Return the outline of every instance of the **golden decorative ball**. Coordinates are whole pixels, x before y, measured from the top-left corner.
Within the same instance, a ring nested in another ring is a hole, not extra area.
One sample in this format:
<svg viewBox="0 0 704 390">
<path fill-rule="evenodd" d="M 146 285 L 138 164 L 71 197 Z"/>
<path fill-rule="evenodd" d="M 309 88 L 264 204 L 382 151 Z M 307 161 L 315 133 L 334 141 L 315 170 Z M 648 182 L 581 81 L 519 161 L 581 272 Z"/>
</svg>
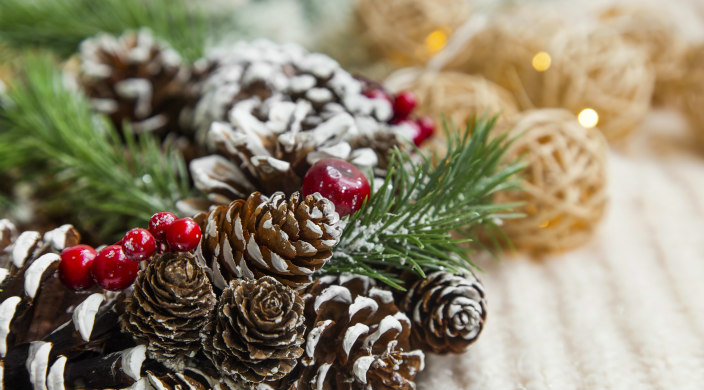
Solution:
<svg viewBox="0 0 704 390">
<path fill-rule="evenodd" d="M 467 42 L 465 58 L 459 58 L 449 64 L 452 69 L 481 74 L 512 92 L 522 109 L 541 108 L 565 108 L 580 118 L 580 122 L 591 127 L 597 125 L 610 142 L 625 138 L 643 120 L 650 106 L 655 77 L 644 50 L 630 44 L 617 34 L 599 29 L 573 27 L 568 29 L 561 20 L 545 16 L 533 17 L 523 12 L 500 17 Z"/>
<path fill-rule="evenodd" d="M 693 132 L 704 147 L 704 65 L 704 45 L 690 47 L 686 55 L 683 76 L 675 83 L 672 92 L 672 102 L 674 106 L 680 109 L 687 119 Z"/>
<path fill-rule="evenodd" d="M 421 74 L 402 89 L 412 90 L 417 96 L 419 103 L 417 110 L 418 115 L 429 116 L 440 124 L 444 115 L 447 121 L 452 121 L 458 129 L 462 129 L 468 122 L 476 116 L 500 114 L 500 119 L 518 113 L 518 106 L 511 93 L 494 83 L 480 76 L 475 76 L 457 72 L 429 72 Z"/>
<path fill-rule="evenodd" d="M 579 246 L 591 236 L 604 213 L 607 202 L 606 182 L 607 154 L 608 146 L 602 134 L 597 129 L 586 129 L 579 124 L 572 113 L 564 109 L 537 109 L 521 113 L 500 126 L 500 130 L 509 131 L 509 138 L 517 137 L 506 152 L 509 160 L 522 159 L 527 165 L 522 178 L 522 190 L 503 191 L 496 194 L 496 201 L 501 203 L 526 202 L 515 211 L 526 214 L 525 218 L 506 220 L 503 229 L 517 248 L 537 253 L 565 250 Z"/>
<path fill-rule="evenodd" d="M 357 6 L 358 15 L 365 29 L 365 34 L 369 41 L 388 59 L 402 65 L 417 64 L 424 63 L 430 58 L 444 48 L 450 36 L 469 18 L 471 13 L 468 0 L 359 0 Z"/>
<path fill-rule="evenodd" d="M 660 105 L 664 104 L 667 99 L 666 90 L 668 84 L 681 76 L 683 67 L 683 58 L 687 50 L 687 44 L 679 32 L 673 20 L 660 10 L 651 6 L 640 5 L 634 4 L 625 5 L 613 5 L 602 10 L 599 15 L 603 28 L 611 29 L 621 36 L 628 42 L 645 50 L 656 74 L 656 80 L 652 103 Z"/>
</svg>

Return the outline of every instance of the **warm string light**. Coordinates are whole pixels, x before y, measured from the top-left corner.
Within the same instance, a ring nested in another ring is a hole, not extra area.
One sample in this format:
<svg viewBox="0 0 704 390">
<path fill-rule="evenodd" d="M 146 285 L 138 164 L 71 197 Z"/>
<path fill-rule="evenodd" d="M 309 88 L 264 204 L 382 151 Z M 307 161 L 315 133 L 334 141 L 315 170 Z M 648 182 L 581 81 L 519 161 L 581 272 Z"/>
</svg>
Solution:
<svg viewBox="0 0 704 390">
<path fill-rule="evenodd" d="M 599 120 L 599 115 L 594 109 L 590 108 L 585 108 L 579 112 L 577 118 L 579 123 L 585 128 L 594 128 L 598 124 Z"/>
<path fill-rule="evenodd" d="M 449 37 L 446 29 L 441 29 L 433 30 L 425 39 L 425 45 L 426 49 L 430 54 L 434 54 L 438 52 L 444 48 L 447 43 Z"/>
<path fill-rule="evenodd" d="M 551 65 L 551 57 L 545 50 L 540 52 L 536 53 L 532 59 L 532 65 L 535 70 L 539 72 L 543 72 L 548 70 Z"/>
</svg>

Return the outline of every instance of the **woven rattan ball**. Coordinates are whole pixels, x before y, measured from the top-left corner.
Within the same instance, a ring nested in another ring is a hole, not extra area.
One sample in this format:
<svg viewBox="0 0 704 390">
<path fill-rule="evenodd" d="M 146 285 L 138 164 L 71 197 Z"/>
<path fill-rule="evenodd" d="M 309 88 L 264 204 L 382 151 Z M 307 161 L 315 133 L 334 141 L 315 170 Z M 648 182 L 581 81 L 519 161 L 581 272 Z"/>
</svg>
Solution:
<svg viewBox="0 0 704 390">
<path fill-rule="evenodd" d="M 644 49 L 655 71 L 656 81 L 653 96 L 653 104 L 663 105 L 667 97 L 665 92 L 668 84 L 682 75 L 682 61 L 687 49 L 687 44 L 679 32 L 673 20 L 659 9 L 634 3 L 629 5 L 613 5 L 601 11 L 598 18 L 603 24 L 603 28 L 612 29 L 619 34 L 628 42 Z"/>
<path fill-rule="evenodd" d="M 453 62 L 451 67 L 481 74 L 512 92 L 522 109 L 539 108 L 565 108 L 577 115 L 588 109 L 598 115 L 598 127 L 610 142 L 624 138 L 643 120 L 649 108 L 654 84 L 655 76 L 644 51 L 628 43 L 617 34 L 603 30 L 589 28 L 582 26 L 566 29 L 561 22 L 552 18 L 536 17 L 531 25 L 528 19 L 518 18 L 514 15 L 500 18 L 467 42 L 470 55 L 460 62 Z"/>
<path fill-rule="evenodd" d="M 365 29 L 365 34 L 371 43 L 387 58 L 400 64 L 422 64 L 443 48 L 451 34 L 467 20 L 470 14 L 469 2 L 465 0 L 359 0 L 357 6 L 358 14 Z"/>
<path fill-rule="evenodd" d="M 599 130 L 583 128 L 569 111 L 562 109 L 536 109 L 519 114 L 500 127 L 505 131 L 510 131 L 509 137 L 519 136 L 506 152 L 509 161 L 520 158 L 527 164 L 522 180 L 522 190 L 497 192 L 496 201 L 501 203 L 526 202 L 517 211 L 525 213 L 525 218 L 506 221 L 503 228 L 517 248 L 537 253 L 571 249 L 584 243 L 592 234 L 603 215 L 607 203 L 606 174 L 607 144 Z"/>
<path fill-rule="evenodd" d="M 418 75 L 420 76 L 404 88 L 413 91 L 418 98 L 419 104 L 417 111 L 418 115 L 428 115 L 440 123 L 443 116 L 454 123 L 459 128 L 463 128 L 467 122 L 476 116 L 501 114 L 502 118 L 516 114 L 518 110 L 517 104 L 510 92 L 481 76 L 475 76 L 457 72 L 434 72 Z"/>
<path fill-rule="evenodd" d="M 690 127 L 704 146 L 704 45 L 690 47 L 685 58 L 685 71 L 681 79 L 674 83 L 670 92 L 674 106 L 680 109 L 686 117 L 690 125 Z"/>
</svg>

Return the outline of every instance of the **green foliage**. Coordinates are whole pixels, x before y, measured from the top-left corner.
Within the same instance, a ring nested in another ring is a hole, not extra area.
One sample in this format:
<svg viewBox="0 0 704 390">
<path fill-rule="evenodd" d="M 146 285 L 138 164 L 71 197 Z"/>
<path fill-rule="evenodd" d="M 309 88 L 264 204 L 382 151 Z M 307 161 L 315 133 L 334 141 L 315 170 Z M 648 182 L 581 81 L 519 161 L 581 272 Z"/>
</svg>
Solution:
<svg viewBox="0 0 704 390">
<path fill-rule="evenodd" d="M 215 16 L 206 16 L 204 12 L 182 0 L 1 0 L 0 5 L 0 40 L 18 48 L 36 46 L 49 48 L 66 57 L 74 53 L 82 40 L 102 32 L 119 35 L 126 30 L 146 27 L 152 30 L 156 36 L 166 40 L 185 58 L 193 60 L 202 56 L 206 40 L 210 36 L 219 19 Z"/>
<path fill-rule="evenodd" d="M 496 120 L 477 119 L 461 136 L 457 131 L 449 132 L 446 156 L 437 159 L 422 155 L 419 162 L 406 152 L 395 150 L 385 182 L 361 209 L 350 217 L 331 261 L 324 271 L 328 273 L 352 272 L 376 278 L 397 288 L 402 288 L 398 275 L 404 271 L 414 272 L 424 278 L 426 271 L 445 269 L 453 271 L 472 266 L 466 245 L 474 241 L 469 237 L 476 236 L 476 227 L 484 227 L 489 231 L 496 231 L 496 220 L 519 217 L 508 212 L 517 204 L 492 204 L 492 194 L 497 191 L 516 187 L 515 174 L 523 168 L 518 162 L 506 163 L 502 158 L 509 143 L 504 136 L 489 137 Z M 459 230 L 472 233 L 461 239 L 453 238 L 450 232 Z"/>
<path fill-rule="evenodd" d="M 179 153 L 161 149 L 159 142 L 151 135 L 135 136 L 127 130 L 124 142 L 107 118 L 93 113 L 87 100 L 83 95 L 67 89 L 52 57 L 45 54 L 33 54 L 21 59 L 24 66 L 22 80 L 10 86 L 7 97 L 9 101 L 0 112 L 0 172 L 10 172 L 20 182 L 27 181 L 40 185 L 43 205 L 53 212 L 62 212 L 71 216 L 71 222 L 80 222 L 80 228 L 87 229 L 89 225 L 101 230 L 100 238 L 130 226 L 141 225 L 156 211 L 165 210 L 175 211 L 177 201 L 190 195 L 187 170 Z"/>
</svg>

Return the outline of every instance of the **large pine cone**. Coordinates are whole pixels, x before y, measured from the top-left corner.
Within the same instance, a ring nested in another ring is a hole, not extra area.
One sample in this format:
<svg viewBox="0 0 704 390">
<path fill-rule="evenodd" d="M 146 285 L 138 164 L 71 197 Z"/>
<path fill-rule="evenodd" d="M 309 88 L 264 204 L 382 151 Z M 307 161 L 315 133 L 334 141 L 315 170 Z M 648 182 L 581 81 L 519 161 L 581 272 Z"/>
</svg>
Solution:
<svg viewBox="0 0 704 390">
<path fill-rule="evenodd" d="M 374 287 L 374 280 L 361 276 L 323 277 L 307 288 L 303 296 L 306 304 L 306 316 L 308 327 L 304 354 L 296 370 L 282 381 L 274 385 L 278 388 L 287 388 L 299 390 L 312 389 L 335 389 L 340 390 L 363 389 L 386 390 L 415 389 L 414 377 L 424 367 L 424 354 L 419 350 L 411 350 L 409 346 L 410 320 L 396 307 L 391 292 Z"/>
<path fill-rule="evenodd" d="M 246 200 L 236 200 L 228 206 L 218 206 L 206 214 L 200 214 L 196 218 L 203 232 L 202 240 L 197 252 L 212 270 L 215 287 L 224 288 L 229 280 L 240 278 L 258 278 L 270 275 L 285 285 L 295 288 L 303 288 L 311 282 L 311 275 L 322 267 L 332 257 L 332 248 L 337 245 L 342 230 L 339 217 L 332 203 L 316 193 L 305 197 L 296 192 L 287 200 L 283 193 L 279 192 L 268 198 L 259 193 L 253 193 Z"/>
<path fill-rule="evenodd" d="M 400 301 L 399 305 L 402 310 L 409 315 L 413 322 L 411 333 L 411 343 L 413 347 L 440 354 L 453 353 L 463 353 L 477 338 L 481 332 L 486 318 L 486 306 L 485 295 L 482 283 L 472 274 L 466 271 L 459 274 L 454 274 L 442 271 L 438 271 L 428 275 L 425 279 L 417 280 Z"/>
<path fill-rule="evenodd" d="M 243 381 L 256 383 L 281 379 L 297 365 L 297 360 L 303 352 L 301 346 L 305 329 L 302 298 L 292 289 L 287 287 L 270 277 L 264 277 L 256 280 L 233 280 L 221 295 L 217 308 L 216 318 L 203 334 L 205 352 L 226 379 L 234 383 Z"/>
<path fill-rule="evenodd" d="M 332 157 L 346 160 L 356 165 L 364 172 L 379 165 L 392 147 L 401 145 L 400 139 L 413 131 L 408 125 L 394 125 L 389 123 L 393 113 L 388 100 L 370 98 L 364 95 L 364 83 L 356 79 L 331 58 L 317 53 L 309 53 L 300 47 L 291 45 L 279 45 L 266 41 L 261 40 L 250 43 L 240 42 L 232 47 L 215 52 L 210 56 L 214 69 L 204 84 L 202 97 L 196 108 L 195 125 L 211 145 L 215 146 L 218 154 L 194 160 L 190 167 L 195 185 L 217 203 L 226 204 L 235 199 L 246 198 L 251 192 L 258 191 L 268 195 L 280 191 L 290 194 L 300 188 L 303 177 L 312 164 L 323 158 Z M 361 137 L 373 138 L 380 133 L 390 141 L 373 147 L 357 141 Z"/>
<path fill-rule="evenodd" d="M 135 282 L 133 293 L 126 300 L 126 307 L 121 319 L 123 330 L 130 334 L 137 340 L 148 344 L 148 351 L 151 358 L 169 363 L 183 357 L 193 357 L 201 348 L 200 331 L 209 321 L 216 304 L 216 298 L 206 272 L 197 263 L 193 255 L 185 253 L 167 253 L 157 257 L 141 272 Z"/>
<path fill-rule="evenodd" d="M 81 70 L 79 81 L 97 111 L 107 114 L 119 129 L 124 121 L 130 122 L 132 129 L 137 132 L 146 132 L 177 129 L 178 125 L 179 115 L 183 108 L 194 98 L 194 88 L 190 83 L 190 69 L 184 66 L 178 53 L 164 43 L 157 41 L 148 30 L 126 33 L 119 38 L 104 34 L 81 42 L 80 52 Z"/>
</svg>

